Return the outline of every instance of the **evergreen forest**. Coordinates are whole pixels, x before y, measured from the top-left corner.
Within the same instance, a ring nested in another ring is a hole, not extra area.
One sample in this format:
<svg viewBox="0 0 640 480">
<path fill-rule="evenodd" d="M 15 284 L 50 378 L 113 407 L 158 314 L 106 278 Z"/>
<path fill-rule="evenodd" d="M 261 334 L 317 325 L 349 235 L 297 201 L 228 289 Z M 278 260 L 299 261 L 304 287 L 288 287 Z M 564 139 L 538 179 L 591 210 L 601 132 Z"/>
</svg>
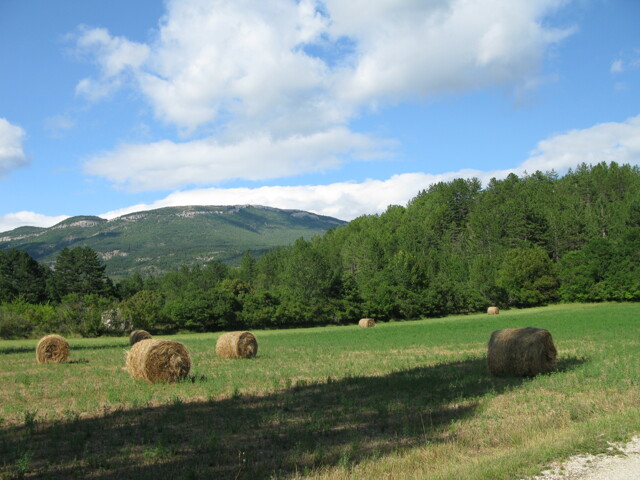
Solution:
<svg viewBox="0 0 640 480">
<path fill-rule="evenodd" d="M 415 196 L 406 206 L 390 206 L 381 215 L 366 215 L 309 240 L 301 238 L 292 245 L 271 250 L 257 258 L 247 251 L 236 268 L 217 261 L 189 266 L 155 276 L 132 275 L 115 282 L 108 277 L 98 255 L 89 247 L 64 248 L 51 268 L 34 260 L 24 250 L 0 250 L 0 338 L 28 337 L 53 332 L 94 336 L 140 328 L 159 333 L 290 327 L 350 323 L 366 316 L 381 320 L 398 320 L 482 311 L 492 304 L 502 308 L 538 306 L 558 302 L 640 301 L 640 169 L 636 166 L 600 163 L 592 166 L 584 164 L 560 177 L 553 172 L 509 176 L 483 186 L 478 179 L 461 179 L 435 184 Z"/>
</svg>

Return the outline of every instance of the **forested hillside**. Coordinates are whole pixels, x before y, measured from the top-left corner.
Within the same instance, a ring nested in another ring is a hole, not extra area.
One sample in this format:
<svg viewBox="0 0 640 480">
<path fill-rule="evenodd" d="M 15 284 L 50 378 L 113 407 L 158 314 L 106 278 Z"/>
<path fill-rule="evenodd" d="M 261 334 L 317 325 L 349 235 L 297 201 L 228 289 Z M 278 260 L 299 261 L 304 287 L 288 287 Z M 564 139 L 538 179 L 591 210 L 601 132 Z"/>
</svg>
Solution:
<svg viewBox="0 0 640 480">
<path fill-rule="evenodd" d="M 238 205 L 234 206 L 197 206 L 169 207 L 132 213 L 110 220 L 92 216 L 80 216 L 69 218 L 49 228 L 21 227 L 12 231 L 0 234 L 0 250 L 14 248 L 26 251 L 32 257 L 43 264 L 52 265 L 63 248 L 88 247 L 96 251 L 106 266 L 106 273 L 114 278 L 127 277 L 135 272 L 147 275 L 157 275 L 187 265 L 202 264 L 214 260 L 230 264 L 236 264 L 245 251 L 250 250 L 259 254 L 277 246 L 290 245 L 299 237 L 309 238 L 325 233 L 328 229 L 347 223 L 340 220 L 297 210 L 285 210 L 261 206 Z"/>
<path fill-rule="evenodd" d="M 271 251 L 257 259 L 246 253 L 237 269 L 214 261 L 204 268 L 188 267 L 156 277 L 130 277 L 112 288 L 110 304 L 115 325 L 171 331 L 184 328 L 196 330 L 293 326 L 347 322 L 367 315 L 382 320 L 434 316 L 483 310 L 489 305 L 525 307 L 560 301 L 636 301 L 640 299 L 640 172 L 637 167 L 602 164 L 594 166 L 583 165 L 560 178 L 552 173 L 537 173 L 520 177 L 512 174 L 503 180 L 493 180 L 483 188 L 478 180 L 458 180 L 437 184 L 418 194 L 407 206 L 390 206 L 384 214 L 362 217 L 308 241 L 300 239 L 292 246 Z M 58 282 L 56 302 L 63 304 L 73 291 L 61 289 Z M 96 314 L 94 331 L 105 329 Z M 94 294 L 105 299 L 104 289 Z"/>
</svg>

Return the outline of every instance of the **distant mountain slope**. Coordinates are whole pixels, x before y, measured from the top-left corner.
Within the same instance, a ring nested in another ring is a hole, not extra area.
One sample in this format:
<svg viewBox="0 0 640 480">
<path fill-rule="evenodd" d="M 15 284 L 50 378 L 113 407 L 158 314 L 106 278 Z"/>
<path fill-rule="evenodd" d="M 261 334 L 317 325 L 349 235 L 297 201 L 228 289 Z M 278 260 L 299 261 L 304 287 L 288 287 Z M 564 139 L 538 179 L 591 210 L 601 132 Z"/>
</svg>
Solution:
<svg viewBox="0 0 640 480">
<path fill-rule="evenodd" d="M 128 214 L 109 221 L 96 216 L 80 216 L 69 218 L 50 228 L 22 227 L 0 234 L 0 249 L 17 248 L 27 251 L 35 260 L 51 265 L 64 247 L 89 246 L 101 256 L 107 266 L 107 274 L 116 278 L 128 275 L 136 271 L 145 274 L 154 274 L 167 271 L 185 264 L 205 263 L 213 259 L 232 264 L 247 250 L 260 253 L 277 246 L 289 245 L 300 237 L 309 238 L 346 223 L 337 219 L 296 210 L 283 210 L 269 207 L 244 205 L 246 206 L 201 206 L 171 207 Z"/>
</svg>

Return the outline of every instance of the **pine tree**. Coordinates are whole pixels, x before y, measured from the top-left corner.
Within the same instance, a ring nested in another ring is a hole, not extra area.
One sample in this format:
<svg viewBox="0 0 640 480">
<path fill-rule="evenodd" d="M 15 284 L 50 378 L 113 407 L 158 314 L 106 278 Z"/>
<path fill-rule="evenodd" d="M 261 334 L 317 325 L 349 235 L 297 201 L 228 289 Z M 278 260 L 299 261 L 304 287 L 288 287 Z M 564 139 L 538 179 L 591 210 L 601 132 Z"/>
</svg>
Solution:
<svg viewBox="0 0 640 480">
<path fill-rule="evenodd" d="M 109 296 L 113 294 L 113 285 L 110 279 L 105 274 L 106 267 L 100 260 L 97 253 L 89 247 L 76 247 L 72 249 L 64 248 L 57 257 L 51 281 L 51 293 L 55 298 L 60 299 L 69 294 L 74 293 L 85 295 L 90 294 L 96 294 L 102 296 Z"/>
<path fill-rule="evenodd" d="M 0 302 L 9 302 L 17 298 L 19 298 L 28 303 L 41 303 L 46 301 L 46 278 L 48 273 L 47 268 L 41 265 L 24 251 L 15 249 L 11 249 L 7 251 L 0 251 Z"/>
</svg>

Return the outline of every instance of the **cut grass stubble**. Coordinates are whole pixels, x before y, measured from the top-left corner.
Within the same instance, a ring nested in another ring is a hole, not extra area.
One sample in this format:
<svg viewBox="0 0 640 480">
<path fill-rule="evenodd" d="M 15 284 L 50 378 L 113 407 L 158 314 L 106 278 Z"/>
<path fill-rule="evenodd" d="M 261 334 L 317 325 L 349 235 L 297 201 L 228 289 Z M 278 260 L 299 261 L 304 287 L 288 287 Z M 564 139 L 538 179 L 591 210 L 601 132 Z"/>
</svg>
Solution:
<svg viewBox="0 0 640 480">
<path fill-rule="evenodd" d="M 172 384 L 149 384 L 131 379 L 122 368 L 122 352 L 128 347 L 128 339 L 70 339 L 72 349 L 86 364 L 34 365 L 32 342 L 0 342 L 2 423 L 0 475 L 23 470 L 56 478 L 112 471 L 135 479 L 162 476 L 205 478 L 277 478 L 298 475 L 310 478 L 486 478 L 505 479 L 537 473 L 544 462 L 585 449 L 598 450 L 608 441 L 640 431 L 638 354 L 640 305 L 567 306 L 440 319 L 378 324 L 374 329 L 360 330 L 358 326 L 260 332 L 260 354 L 252 360 L 227 361 L 215 356 L 216 333 L 173 337 L 187 346 L 193 364 L 192 377 Z M 534 324 L 551 331 L 558 351 L 558 372 L 529 379 L 490 376 L 486 366 L 486 348 L 491 331 Z M 31 452 L 26 468 L 24 452 Z"/>
</svg>

